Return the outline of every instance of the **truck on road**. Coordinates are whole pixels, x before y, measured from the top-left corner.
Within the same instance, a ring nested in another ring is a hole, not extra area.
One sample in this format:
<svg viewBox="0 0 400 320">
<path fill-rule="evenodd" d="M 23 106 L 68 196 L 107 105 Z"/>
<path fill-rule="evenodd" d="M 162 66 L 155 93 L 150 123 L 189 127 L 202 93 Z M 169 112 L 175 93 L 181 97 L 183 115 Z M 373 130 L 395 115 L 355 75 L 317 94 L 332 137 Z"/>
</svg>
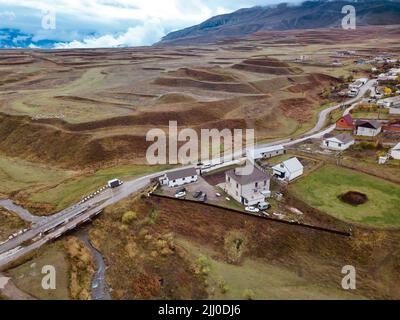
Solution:
<svg viewBox="0 0 400 320">
<path fill-rule="evenodd" d="M 108 182 L 107 184 L 109 188 L 116 188 L 122 185 L 123 183 L 124 182 L 118 179 L 114 179 L 109 181 Z"/>
</svg>

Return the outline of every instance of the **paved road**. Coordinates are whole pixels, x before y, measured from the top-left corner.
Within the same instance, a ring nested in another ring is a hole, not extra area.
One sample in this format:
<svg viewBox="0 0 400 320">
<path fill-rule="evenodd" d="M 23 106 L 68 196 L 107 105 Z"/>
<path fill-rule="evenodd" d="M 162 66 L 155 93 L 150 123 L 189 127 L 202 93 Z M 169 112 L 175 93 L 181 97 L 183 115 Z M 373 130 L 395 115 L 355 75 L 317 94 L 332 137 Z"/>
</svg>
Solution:
<svg viewBox="0 0 400 320">
<path fill-rule="evenodd" d="M 319 115 L 318 120 L 315 126 L 301 137 L 294 140 L 290 139 L 285 139 L 268 143 L 258 145 L 258 148 L 274 146 L 278 145 L 289 146 L 300 143 L 308 139 L 319 138 L 323 137 L 326 134 L 332 132 L 335 128 L 335 124 L 327 128 L 323 129 L 327 122 L 329 114 L 333 111 L 342 107 L 343 103 L 341 103 L 334 106 L 328 108 L 321 111 Z M 358 95 L 355 97 L 346 101 L 344 104 L 351 105 L 342 113 L 345 115 L 350 113 L 350 112 L 363 97 L 367 91 L 371 89 L 376 85 L 377 81 L 376 79 L 372 79 L 367 82 L 360 90 Z"/>
<path fill-rule="evenodd" d="M 9 211 L 10 211 L 18 215 L 22 220 L 33 223 L 36 223 L 42 220 L 44 218 L 31 214 L 30 212 L 23 208 L 13 203 L 13 201 L 9 200 L 0 200 L 0 205 Z"/>
<path fill-rule="evenodd" d="M 0 269 L 15 260 L 39 248 L 47 242 L 57 238 L 69 230 L 73 230 L 77 226 L 82 223 L 89 220 L 105 208 L 124 199 L 137 192 L 149 185 L 152 178 L 154 178 L 164 173 L 179 170 L 182 168 L 179 168 L 151 174 L 125 183 L 121 186 L 115 189 L 110 189 L 87 202 L 83 204 L 77 204 L 43 220 L 26 232 L 1 245 L 0 246 Z M 32 243 L 30 242 L 34 239 L 37 240 Z"/>
<path fill-rule="evenodd" d="M 65 232 L 74 228 L 83 222 L 88 220 L 105 208 L 124 199 L 146 187 L 152 179 L 165 173 L 183 169 L 179 168 L 151 174 L 125 183 L 121 186 L 115 189 L 109 189 L 84 203 L 77 204 L 51 216 L 43 218 L 36 222 L 30 230 L 5 243 L 0 245 L 0 268 L 28 253 L 40 247 L 44 244 L 60 236 Z M 315 126 L 303 136 L 295 140 L 287 139 L 258 145 L 259 148 L 269 146 L 279 145 L 290 146 L 304 141 L 311 138 L 319 138 L 335 129 L 334 125 L 322 130 L 326 123 L 329 113 L 336 109 L 340 108 L 342 104 L 338 104 L 322 111 Z M 376 80 L 370 80 L 360 91 L 358 96 L 347 101 L 346 104 L 353 104 L 344 113 L 348 113 L 354 106 L 354 104 L 362 98 L 367 91 L 375 85 Z M 36 238 L 35 242 L 31 243 L 29 242 Z M 242 155 L 234 155 L 237 157 Z"/>
</svg>

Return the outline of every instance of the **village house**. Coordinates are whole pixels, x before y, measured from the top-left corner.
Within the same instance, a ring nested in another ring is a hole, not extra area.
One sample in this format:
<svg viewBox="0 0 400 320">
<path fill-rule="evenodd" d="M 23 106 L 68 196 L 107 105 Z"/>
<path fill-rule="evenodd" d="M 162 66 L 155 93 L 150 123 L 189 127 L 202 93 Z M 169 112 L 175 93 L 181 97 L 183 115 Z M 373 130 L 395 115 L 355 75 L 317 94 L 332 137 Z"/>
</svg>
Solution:
<svg viewBox="0 0 400 320">
<path fill-rule="evenodd" d="M 396 76 L 400 75 L 400 68 L 391 68 L 388 73 L 390 76 Z"/>
<path fill-rule="evenodd" d="M 279 164 L 273 167 L 273 175 L 279 179 L 284 180 L 289 182 L 297 178 L 302 175 L 303 175 L 304 171 L 304 167 L 299 160 L 295 157 L 294 157 Z"/>
<path fill-rule="evenodd" d="M 399 142 L 396 146 L 391 149 L 390 155 L 393 159 L 400 160 L 400 144 Z"/>
<path fill-rule="evenodd" d="M 358 136 L 363 136 L 374 137 L 378 135 L 382 132 L 382 124 L 379 122 L 375 120 L 364 120 L 358 119 L 355 124 L 355 134 Z"/>
<path fill-rule="evenodd" d="M 160 180 L 162 185 L 166 185 L 169 187 L 176 187 L 195 182 L 198 180 L 198 175 L 196 170 L 193 166 L 192 168 L 188 168 L 175 171 L 166 173 Z"/>
<path fill-rule="evenodd" d="M 388 109 L 390 114 L 400 114 L 400 96 L 394 96 L 396 97 L 391 97 L 379 100 L 377 103 L 378 106 L 383 107 Z"/>
<path fill-rule="evenodd" d="M 287 153 L 283 145 L 278 145 L 274 146 L 261 148 L 250 150 L 250 157 L 254 159 L 255 160 L 263 159 L 267 159 Z"/>
<path fill-rule="evenodd" d="M 266 195 L 270 194 L 270 176 L 262 171 L 256 167 L 254 167 L 253 171 L 250 175 L 242 168 L 237 168 L 226 172 L 226 176 L 225 191 L 233 198 L 244 205 L 249 206 L 257 205 L 257 204 L 265 202 Z"/>
<path fill-rule="evenodd" d="M 354 144 L 355 144 L 355 140 L 352 135 L 351 135 L 347 133 L 341 133 L 341 134 L 334 136 L 330 134 L 325 135 L 321 145 L 322 147 L 323 148 L 333 150 L 342 151 L 347 149 Z"/>
<path fill-rule="evenodd" d="M 336 130 L 346 130 L 353 131 L 354 129 L 354 122 L 352 116 L 349 114 L 347 114 L 336 122 Z"/>
</svg>

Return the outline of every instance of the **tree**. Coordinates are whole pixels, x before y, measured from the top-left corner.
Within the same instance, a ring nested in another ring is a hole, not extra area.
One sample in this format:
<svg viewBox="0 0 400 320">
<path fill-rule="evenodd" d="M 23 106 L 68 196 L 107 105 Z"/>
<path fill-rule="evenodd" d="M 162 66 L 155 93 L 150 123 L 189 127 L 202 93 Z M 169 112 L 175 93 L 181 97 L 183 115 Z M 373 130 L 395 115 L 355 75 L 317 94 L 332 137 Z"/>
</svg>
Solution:
<svg viewBox="0 0 400 320">
<path fill-rule="evenodd" d="M 386 87 L 384 90 L 385 95 L 388 96 L 392 94 L 392 90 L 390 88 Z"/>
</svg>

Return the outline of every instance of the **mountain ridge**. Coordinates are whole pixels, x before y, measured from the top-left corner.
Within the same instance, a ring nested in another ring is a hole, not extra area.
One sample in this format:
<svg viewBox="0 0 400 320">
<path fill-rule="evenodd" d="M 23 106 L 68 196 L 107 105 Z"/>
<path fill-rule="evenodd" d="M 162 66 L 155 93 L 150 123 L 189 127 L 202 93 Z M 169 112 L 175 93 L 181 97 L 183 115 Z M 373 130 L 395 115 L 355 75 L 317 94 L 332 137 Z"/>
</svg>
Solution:
<svg viewBox="0 0 400 320">
<path fill-rule="evenodd" d="M 284 3 L 272 6 L 257 6 L 249 8 L 243 8 L 231 13 L 215 16 L 197 25 L 169 33 L 158 44 L 162 45 L 167 44 L 177 45 L 181 44 L 212 43 L 217 41 L 243 37 L 250 35 L 259 31 L 281 31 L 303 29 L 338 28 L 345 16 L 342 12 L 342 8 L 346 5 L 353 5 L 356 10 L 356 20 L 358 26 L 379 25 L 387 25 L 400 24 L 400 1 L 396 0 L 379 0 L 357 1 L 336 0 L 334 1 L 318 0 L 316 1 L 306 1 L 298 5 L 291 5 Z"/>
</svg>

